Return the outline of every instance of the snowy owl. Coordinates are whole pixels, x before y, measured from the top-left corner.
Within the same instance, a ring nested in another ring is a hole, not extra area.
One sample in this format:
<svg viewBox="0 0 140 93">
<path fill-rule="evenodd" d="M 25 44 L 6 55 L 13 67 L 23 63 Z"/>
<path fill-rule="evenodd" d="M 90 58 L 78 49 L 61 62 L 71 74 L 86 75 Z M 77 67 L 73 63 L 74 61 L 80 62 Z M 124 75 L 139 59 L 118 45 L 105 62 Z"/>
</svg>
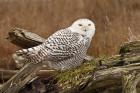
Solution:
<svg viewBox="0 0 140 93">
<path fill-rule="evenodd" d="M 46 39 L 46 41 L 40 45 L 30 48 L 17 51 L 16 52 L 13 56 L 16 62 L 17 61 L 16 57 L 17 59 L 18 54 L 24 56 L 24 57 L 26 60 L 26 62 L 30 62 L 35 64 L 41 62 L 46 62 L 48 67 L 52 69 L 59 70 L 64 70 L 74 68 L 78 66 L 80 66 L 84 59 L 87 55 L 86 54 L 91 42 L 93 35 L 94 37 L 95 31 L 95 27 L 94 22 L 88 19 L 79 19 L 72 23 L 72 25 L 64 29 L 59 30 Z"/>
</svg>

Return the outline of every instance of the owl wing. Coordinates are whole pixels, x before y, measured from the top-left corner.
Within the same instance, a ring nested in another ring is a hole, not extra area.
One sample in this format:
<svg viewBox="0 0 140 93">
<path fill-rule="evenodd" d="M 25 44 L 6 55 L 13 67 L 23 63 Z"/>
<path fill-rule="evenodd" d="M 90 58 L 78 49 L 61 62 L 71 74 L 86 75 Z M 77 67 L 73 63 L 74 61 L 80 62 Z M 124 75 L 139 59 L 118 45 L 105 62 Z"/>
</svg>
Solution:
<svg viewBox="0 0 140 93">
<path fill-rule="evenodd" d="M 43 56 L 48 56 L 46 57 L 50 59 L 48 60 L 55 61 L 60 61 L 65 60 L 74 56 L 76 56 L 77 53 L 80 48 L 80 46 L 78 42 L 79 40 L 80 35 L 78 33 L 74 33 L 72 32 L 68 29 L 64 29 L 56 32 L 52 35 L 42 44 L 31 48 L 25 49 L 20 50 L 15 53 L 17 54 L 25 59 L 30 58 L 39 54 L 40 53 L 45 54 L 47 54 Z"/>
<path fill-rule="evenodd" d="M 55 60 L 64 60 L 70 58 L 74 56 L 76 56 L 78 49 L 79 51 L 80 45 L 78 43 L 80 35 L 77 33 L 72 32 L 68 29 L 65 29 L 58 31 L 48 38 L 45 43 L 43 43 L 46 49 L 47 49 L 47 53 L 50 59 Z"/>
</svg>

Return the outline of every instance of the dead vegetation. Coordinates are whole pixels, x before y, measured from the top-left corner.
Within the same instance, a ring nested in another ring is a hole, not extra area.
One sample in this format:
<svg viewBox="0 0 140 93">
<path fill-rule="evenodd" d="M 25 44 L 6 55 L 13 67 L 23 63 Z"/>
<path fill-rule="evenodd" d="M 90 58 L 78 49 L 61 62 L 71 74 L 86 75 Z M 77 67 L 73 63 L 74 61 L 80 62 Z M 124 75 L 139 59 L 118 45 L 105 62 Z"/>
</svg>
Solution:
<svg viewBox="0 0 140 93">
<path fill-rule="evenodd" d="M 130 29 L 134 35 L 138 35 L 139 33 L 139 26 L 140 18 L 139 14 L 140 6 L 140 1 L 138 0 L 132 0 L 134 1 L 128 0 L 104 0 L 100 1 L 96 0 L 61 0 L 57 1 L 57 0 L 52 1 L 48 0 L 29 0 L 31 1 L 25 0 L 1 0 L 0 3 L 0 50 L 0 56 L 2 60 L 5 57 L 10 56 L 17 48 L 16 46 L 11 44 L 5 39 L 8 31 L 13 27 L 18 27 L 30 30 L 40 35 L 45 38 L 46 38 L 55 31 L 62 28 L 66 27 L 77 18 L 86 17 L 92 19 L 96 24 L 96 34 L 94 38 L 93 37 L 93 42 L 89 50 L 89 53 L 95 56 L 103 56 L 112 55 L 118 53 L 118 47 L 124 42 L 128 41 L 129 36 L 128 36 Z M 76 3 L 76 6 L 72 6 L 75 5 Z"/>
</svg>

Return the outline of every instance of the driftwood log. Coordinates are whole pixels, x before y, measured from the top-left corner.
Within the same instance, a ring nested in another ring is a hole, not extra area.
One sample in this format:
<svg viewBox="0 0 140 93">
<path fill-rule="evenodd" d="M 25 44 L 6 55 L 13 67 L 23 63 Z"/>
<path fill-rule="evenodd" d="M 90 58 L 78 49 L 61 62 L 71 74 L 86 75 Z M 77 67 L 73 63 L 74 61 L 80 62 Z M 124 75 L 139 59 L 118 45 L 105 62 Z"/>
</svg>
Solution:
<svg viewBox="0 0 140 93">
<path fill-rule="evenodd" d="M 88 63 L 84 63 L 87 64 L 83 66 L 78 68 L 75 70 L 63 72 L 60 72 L 58 76 L 58 84 L 57 82 L 58 87 L 60 87 L 62 88 L 58 90 L 58 92 L 63 93 L 139 93 L 140 83 L 139 85 L 140 76 L 139 71 L 140 73 L 140 41 L 136 41 L 132 42 L 126 43 L 120 47 L 120 54 L 118 55 L 107 58 L 100 58 L 94 59 L 96 60 L 91 63 L 95 63 L 92 65 Z M 23 48 L 33 47 L 42 43 L 46 40 L 45 39 L 35 34 L 23 29 L 15 28 L 9 34 L 8 40 L 13 43 Z M 7 79 L 11 77 L 14 74 L 18 72 L 16 70 L 13 74 L 13 72 L 9 71 L 9 73 L 2 74 L 4 79 L 4 76 L 8 76 L 8 77 Z M 73 74 L 75 71 L 76 73 L 70 80 L 70 78 L 62 80 L 64 79 L 61 79 L 70 75 L 68 74 Z M 79 70 L 80 69 L 82 69 L 80 73 L 77 74 L 77 73 Z M 22 86 L 26 85 L 28 80 L 22 85 Z M 1 93 L 10 93 L 8 92 L 0 92 Z M 18 90 L 22 87 L 21 86 L 17 88 L 19 89 Z M 83 72 L 84 69 L 87 72 Z M 0 72 L 4 73 L 4 71 L 0 71 Z M 12 93 L 16 93 L 17 91 L 16 92 L 12 92 Z M 37 73 L 41 73 L 41 70 L 40 72 Z M 42 75 L 37 74 L 40 76 Z M 3 88 L 3 89 L 7 90 L 4 88 Z"/>
<path fill-rule="evenodd" d="M 14 93 L 18 93 L 18 91 L 26 84 L 30 82 L 28 81 L 30 81 L 35 78 L 36 78 L 36 74 L 39 69 L 40 71 L 40 68 L 42 64 L 40 63 L 37 64 L 29 63 L 22 68 L 21 69 L 21 70 L 17 72 L 19 73 L 17 73 L 12 77 L 5 83 L 3 85 L 0 90 L 0 93 L 11 93 L 11 91 Z"/>
<path fill-rule="evenodd" d="M 44 42 L 45 40 L 45 39 L 36 34 L 30 32 L 24 29 L 17 28 L 13 28 L 11 32 L 9 32 L 9 35 L 7 39 L 14 44 L 15 44 L 23 48 L 27 48 L 31 47 L 36 46 Z"/>
<path fill-rule="evenodd" d="M 32 79 L 36 78 L 37 75 L 36 74 L 40 69 L 40 67 L 41 69 L 43 64 L 42 62 L 40 63 L 28 63 L 25 65 L 24 66 L 24 67 L 19 70 L 21 71 L 19 71 L 5 83 L 3 85 L 0 90 L 0 93 L 11 93 L 11 90 L 14 93 L 18 93 L 19 90 L 24 86 L 26 86 L 24 85 L 30 82 L 28 81 L 34 80 Z M 42 38 L 35 34 L 34 34 L 22 29 L 15 28 L 14 30 L 13 28 L 14 32 L 10 32 L 9 35 L 11 37 L 7 38 L 12 41 L 11 42 L 18 45 L 23 47 L 24 48 L 35 46 L 45 41 L 42 40 L 46 40 Z M 18 32 L 20 33 L 15 33 Z M 26 44 L 28 45 L 25 45 Z"/>
</svg>

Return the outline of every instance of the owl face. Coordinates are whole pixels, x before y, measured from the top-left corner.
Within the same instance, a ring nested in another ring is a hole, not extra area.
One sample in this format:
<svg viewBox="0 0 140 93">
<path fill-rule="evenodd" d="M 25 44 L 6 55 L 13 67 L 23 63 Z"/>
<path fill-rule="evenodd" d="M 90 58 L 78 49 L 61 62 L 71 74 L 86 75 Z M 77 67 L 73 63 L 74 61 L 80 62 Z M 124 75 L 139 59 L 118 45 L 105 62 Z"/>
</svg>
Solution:
<svg viewBox="0 0 140 93">
<path fill-rule="evenodd" d="M 70 27 L 72 31 L 80 34 L 86 36 L 90 38 L 92 38 L 95 32 L 95 26 L 93 22 L 91 20 L 87 19 L 79 19 L 75 21 L 71 26 L 72 27 Z"/>
</svg>

